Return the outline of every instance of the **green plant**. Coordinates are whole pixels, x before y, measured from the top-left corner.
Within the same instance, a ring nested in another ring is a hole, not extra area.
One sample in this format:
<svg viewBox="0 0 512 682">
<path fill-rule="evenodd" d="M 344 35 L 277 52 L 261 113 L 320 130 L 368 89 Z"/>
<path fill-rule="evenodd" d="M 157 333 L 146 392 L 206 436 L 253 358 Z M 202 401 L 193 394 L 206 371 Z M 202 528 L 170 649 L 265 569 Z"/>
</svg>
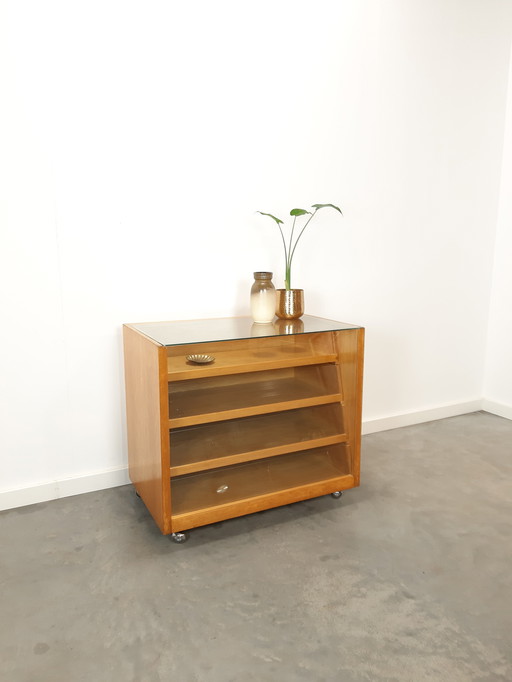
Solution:
<svg viewBox="0 0 512 682">
<path fill-rule="evenodd" d="M 298 243 L 303 233 L 318 211 L 323 208 L 330 207 L 334 209 L 343 215 L 340 209 L 336 206 L 332 204 L 313 204 L 314 211 L 310 212 L 306 210 L 297 208 L 291 210 L 289 215 L 293 217 L 293 222 L 290 234 L 288 245 L 287 245 L 284 232 L 281 225 L 284 225 L 283 221 L 271 214 L 258 211 L 261 215 L 268 216 L 274 220 L 280 230 L 285 254 L 285 286 L 287 290 L 291 290 L 291 270 L 292 260 Z M 295 241 L 293 241 L 297 218 L 307 215 L 310 216 L 303 226 Z"/>
</svg>

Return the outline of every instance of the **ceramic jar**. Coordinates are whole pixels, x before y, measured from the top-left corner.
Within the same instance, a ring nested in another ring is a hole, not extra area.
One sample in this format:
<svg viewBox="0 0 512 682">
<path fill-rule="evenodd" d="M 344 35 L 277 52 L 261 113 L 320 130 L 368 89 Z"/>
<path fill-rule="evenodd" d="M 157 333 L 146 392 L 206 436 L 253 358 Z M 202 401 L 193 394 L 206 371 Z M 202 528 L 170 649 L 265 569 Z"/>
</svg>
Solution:
<svg viewBox="0 0 512 682">
<path fill-rule="evenodd" d="M 274 318 L 276 309 L 276 293 L 275 288 L 272 282 L 272 272 L 254 272 L 254 282 L 251 288 L 250 300 L 252 317 L 255 323 L 260 323 L 262 324 L 271 322 Z"/>
</svg>

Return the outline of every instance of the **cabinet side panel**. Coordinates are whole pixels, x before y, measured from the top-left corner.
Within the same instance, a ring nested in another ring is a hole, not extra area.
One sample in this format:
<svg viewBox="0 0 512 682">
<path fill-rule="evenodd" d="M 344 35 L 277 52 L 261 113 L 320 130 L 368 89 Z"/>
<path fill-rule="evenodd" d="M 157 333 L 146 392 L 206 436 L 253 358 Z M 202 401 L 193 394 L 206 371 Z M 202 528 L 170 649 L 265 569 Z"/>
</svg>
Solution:
<svg viewBox="0 0 512 682">
<path fill-rule="evenodd" d="M 136 489 L 162 532 L 169 533 L 169 492 L 165 493 L 169 488 L 169 469 L 162 471 L 165 454 L 168 461 L 168 443 L 166 452 L 162 452 L 162 428 L 161 397 L 162 393 L 160 361 L 161 347 L 149 339 L 125 325 L 123 329 L 124 343 L 129 468 L 130 477 Z"/>
<path fill-rule="evenodd" d="M 341 380 L 344 406 L 344 420 L 345 428 L 348 438 L 348 446 L 351 462 L 351 472 L 354 477 L 354 482 L 357 487 L 360 482 L 360 460 L 362 413 L 363 368 L 364 350 L 364 328 L 334 332 L 339 361 L 340 376 Z"/>
</svg>

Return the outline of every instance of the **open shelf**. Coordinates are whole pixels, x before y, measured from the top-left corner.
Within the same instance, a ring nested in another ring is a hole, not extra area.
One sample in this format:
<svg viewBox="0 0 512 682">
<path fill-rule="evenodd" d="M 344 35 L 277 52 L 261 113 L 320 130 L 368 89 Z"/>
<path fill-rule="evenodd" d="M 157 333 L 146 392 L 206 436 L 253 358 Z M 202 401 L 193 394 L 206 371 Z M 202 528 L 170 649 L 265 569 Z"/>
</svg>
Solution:
<svg viewBox="0 0 512 682">
<path fill-rule="evenodd" d="M 173 530 L 203 524 L 206 516 L 210 522 L 300 500 L 353 486 L 354 480 L 350 472 L 349 459 L 345 445 L 334 446 L 305 451 L 179 477 L 171 478 L 171 497 L 173 512 Z"/>
<path fill-rule="evenodd" d="M 253 349 L 238 349 L 226 351 L 216 351 L 214 355 L 215 359 L 212 364 L 200 365 L 188 362 L 185 354 L 168 357 L 168 381 L 175 381 L 242 373 L 252 372 L 282 368 L 303 366 L 335 362 L 337 357 L 335 353 L 314 351 L 309 344 L 295 345 L 283 344 L 266 349 L 258 346 Z"/>
<path fill-rule="evenodd" d="M 358 486 L 360 481 L 360 452 L 364 329 L 353 325 L 308 316 L 296 321 L 277 320 L 273 325 L 255 325 L 250 317 L 137 324 L 123 326 L 129 466 L 130 477 L 138 494 L 164 535 Z M 206 366 L 189 363 L 185 357 L 192 354 L 210 354 L 216 359 Z"/>
<path fill-rule="evenodd" d="M 268 414 L 171 430 L 170 435 L 171 466 L 170 471 L 171 476 L 175 476 L 283 454 L 295 451 L 315 448 L 345 442 L 347 437 L 343 430 L 341 409 L 339 405 L 331 404 Z"/>
<path fill-rule="evenodd" d="M 342 400 L 335 364 L 328 364 L 276 370 L 272 371 L 179 382 L 169 384 L 169 427 L 174 428 L 237 418 L 316 405 L 338 402 Z"/>
</svg>

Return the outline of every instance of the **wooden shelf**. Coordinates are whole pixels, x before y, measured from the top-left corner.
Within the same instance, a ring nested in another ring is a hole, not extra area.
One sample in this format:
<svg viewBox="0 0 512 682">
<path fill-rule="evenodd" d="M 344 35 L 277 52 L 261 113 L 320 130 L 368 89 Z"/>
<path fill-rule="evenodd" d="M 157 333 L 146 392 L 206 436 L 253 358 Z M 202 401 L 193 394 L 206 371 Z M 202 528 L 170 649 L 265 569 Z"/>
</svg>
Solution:
<svg viewBox="0 0 512 682">
<path fill-rule="evenodd" d="M 293 409 L 342 401 L 335 365 L 321 365 L 310 367 L 301 367 L 289 370 L 277 370 L 273 372 L 262 372 L 256 375 L 239 374 L 244 379 L 235 384 L 231 376 L 169 384 L 169 427 L 175 428 Z"/>
<path fill-rule="evenodd" d="M 360 448 L 364 330 L 357 326 L 306 316 L 295 325 L 279 324 L 260 328 L 247 318 L 124 325 L 125 372 L 129 473 L 137 493 L 164 535 L 358 486 L 360 481 Z M 197 365 L 186 362 L 187 354 L 206 353 L 215 356 L 213 364 Z"/>
<path fill-rule="evenodd" d="M 245 349 L 215 352 L 215 360 L 212 364 L 200 365 L 188 362 L 185 354 L 167 358 L 168 381 L 180 381 L 184 380 L 276 369 L 336 362 L 337 356 L 332 352 L 314 352 L 310 345 L 293 345 L 286 345 L 271 347 L 267 349 L 258 346 L 253 350 Z"/>
<path fill-rule="evenodd" d="M 170 441 L 171 460 L 170 475 L 175 476 L 293 452 L 299 450 L 311 449 L 345 442 L 348 438 L 343 431 L 341 410 L 339 405 L 330 404 L 303 409 L 280 412 L 171 430 Z"/>
<path fill-rule="evenodd" d="M 171 479 L 171 496 L 173 511 L 173 531 L 197 526 L 271 507 L 354 486 L 354 479 L 350 472 L 348 454 L 343 444 L 331 447 L 315 449 L 247 463 Z"/>
</svg>

